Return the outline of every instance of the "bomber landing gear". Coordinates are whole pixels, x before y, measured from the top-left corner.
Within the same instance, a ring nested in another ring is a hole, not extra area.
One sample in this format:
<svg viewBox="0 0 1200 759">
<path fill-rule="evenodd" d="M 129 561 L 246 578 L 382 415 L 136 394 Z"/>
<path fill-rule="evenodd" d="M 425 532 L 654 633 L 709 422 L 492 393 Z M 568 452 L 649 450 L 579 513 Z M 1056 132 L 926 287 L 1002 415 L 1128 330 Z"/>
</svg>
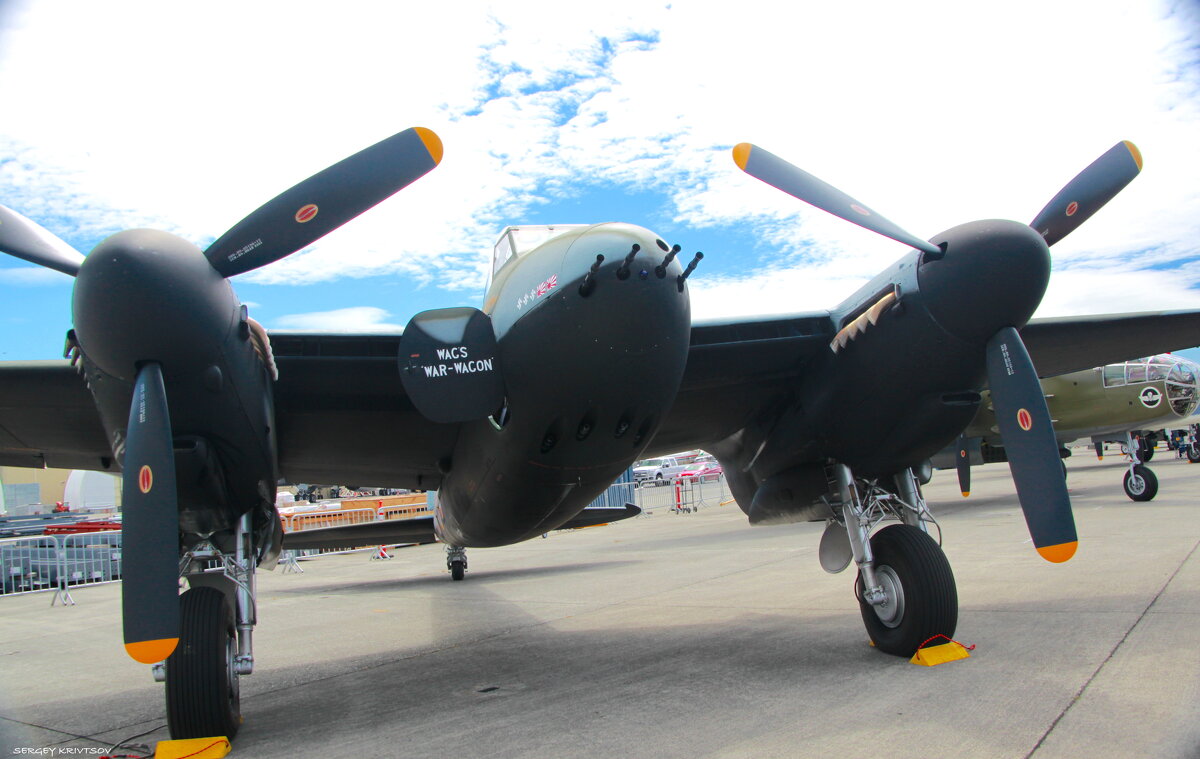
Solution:
<svg viewBox="0 0 1200 759">
<path fill-rule="evenodd" d="M 236 671 L 237 637 L 233 612 L 224 594 L 215 588 L 201 586 L 189 590 L 181 596 L 181 637 L 176 650 L 165 664 L 167 716 L 171 736 L 176 739 L 221 736 L 232 738 L 240 726 L 240 699 L 238 675 Z"/>
<path fill-rule="evenodd" d="M 925 527 L 933 521 L 911 469 L 896 475 L 896 495 L 870 482 L 856 481 L 847 466 L 837 464 L 836 469 L 842 519 L 829 523 L 827 532 L 844 528 L 849 539 L 849 550 L 858 568 L 855 590 L 864 624 L 876 647 L 888 654 L 911 657 L 924 642 L 939 635 L 952 637 L 956 629 L 958 606 L 956 586 L 950 566 L 937 542 L 930 537 Z M 844 568 L 849 563 L 832 560 L 825 554 L 826 542 L 822 540 L 822 564 L 828 570 Z M 898 519 L 903 523 L 884 528 L 871 537 L 871 529 L 888 517 Z M 831 546 L 839 542 L 829 539 Z"/>
<path fill-rule="evenodd" d="M 1141 464 L 1133 464 L 1125 474 L 1123 480 L 1123 485 L 1126 495 L 1132 500 L 1138 502 L 1151 501 L 1157 493 L 1158 487 L 1157 477 L 1149 467 Z"/>
<path fill-rule="evenodd" d="M 1144 462 L 1148 461 L 1153 449 L 1148 447 L 1145 440 L 1136 441 L 1131 433 L 1127 433 L 1127 444 L 1123 446 L 1134 452 L 1133 460 L 1123 479 L 1123 485 L 1126 495 L 1135 502 L 1143 502 L 1152 500 L 1156 496 L 1158 489 L 1158 483 L 1157 478 L 1152 471 Z"/>
<path fill-rule="evenodd" d="M 467 568 L 467 560 L 465 548 L 461 547 L 447 545 L 446 549 L 447 555 L 447 567 L 451 574 L 452 580 L 456 581 L 460 581 L 464 579 Z"/>
<path fill-rule="evenodd" d="M 165 682 L 168 726 L 172 739 L 224 736 L 232 740 L 241 724 L 239 677 L 253 672 L 252 632 L 256 622 L 256 557 L 252 547 L 251 516 L 248 512 L 238 523 L 235 554 L 223 553 L 208 541 L 202 542 L 184 555 L 181 566 L 191 588 L 181 596 L 181 638 L 174 652 L 163 665 L 154 665 L 155 678 Z"/>
</svg>

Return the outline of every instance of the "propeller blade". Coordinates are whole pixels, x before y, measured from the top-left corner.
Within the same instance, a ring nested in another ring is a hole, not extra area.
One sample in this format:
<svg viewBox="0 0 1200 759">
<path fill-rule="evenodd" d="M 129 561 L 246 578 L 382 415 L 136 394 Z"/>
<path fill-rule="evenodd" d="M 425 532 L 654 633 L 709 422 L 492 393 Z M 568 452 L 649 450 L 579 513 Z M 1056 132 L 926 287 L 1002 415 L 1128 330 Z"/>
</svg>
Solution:
<svg viewBox="0 0 1200 759">
<path fill-rule="evenodd" d="M 1143 162 L 1140 152 L 1132 142 L 1124 141 L 1115 145 L 1070 181 L 1041 211 L 1030 225 L 1043 236 L 1048 245 L 1053 245 L 1073 231 L 1122 190 L 1142 169 Z"/>
<path fill-rule="evenodd" d="M 960 435 L 956 445 L 957 452 L 956 459 L 956 466 L 960 490 L 964 498 L 969 497 L 971 489 L 971 466 L 967 438 L 965 435 Z"/>
<path fill-rule="evenodd" d="M 125 649 L 132 658 L 143 663 L 154 663 L 166 659 L 176 647 L 180 633 L 180 615 L 178 595 L 179 553 L 177 500 L 171 426 L 161 368 L 156 362 L 141 367 L 136 380 L 128 425 L 122 476 L 123 548 L 122 596 Z"/>
<path fill-rule="evenodd" d="M 1019 498 L 1033 542 L 1041 556 L 1050 562 L 1064 562 L 1073 556 L 1077 547 L 1077 537 L 1057 443 L 1042 389 L 1028 352 L 1015 329 L 1006 326 L 989 340 L 987 346 L 987 374 L 993 404 Z"/>
<path fill-rule="evenodd" d="M 746 173 L 803 201 L 861 227 L 933 255 L 941 255 L 941 248 L 914 236 L 831 185 L 763 149 L 748 143 L 740 143 L 733 148 L 734 162 Z"/>
<path fill-rule="evenodd" d="M 225 277 L 247 272 L 278 260 L 305 247 L 389 197 L 433 169 L 442 159 L 442 143 L 435 133 L 428 129 L 417 127 L 400 132 L 321 171 L 269 201 L 226 232 L 204 252 L 215 269 Z"/>
<path fill-rule="evenodd" d="M 75 277 L 85 257 L 70 245 L 28 218 L 0 204 L 0 250 L 16 257 Z"/>
</svg>

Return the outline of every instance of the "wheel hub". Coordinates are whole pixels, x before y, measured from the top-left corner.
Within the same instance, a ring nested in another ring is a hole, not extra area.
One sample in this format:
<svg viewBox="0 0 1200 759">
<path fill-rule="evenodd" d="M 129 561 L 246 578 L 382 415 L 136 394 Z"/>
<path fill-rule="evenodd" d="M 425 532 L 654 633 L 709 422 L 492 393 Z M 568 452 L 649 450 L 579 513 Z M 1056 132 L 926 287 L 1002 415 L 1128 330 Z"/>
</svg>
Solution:
<svg viewBox="0 0 1200 759">
<path fill-rule="evenodd" d="M 239 679 L 236 664 L 238 646 L 236 634 L 231 632 L 227 634 L 225 655 L 226 663 L 226 676 L 228 684 L 228 699 L 231 706 L 236 707 L 240 700 Z"/>
<path fill-rule="evenodd" d="M 1146 484 L 1144 478 L 1137 474 L 1132 474 L 1128 479 L 1128 488 L 1131 494 L 1136 495 L 1140 495 L 1146 491 Z"/>
<path fill-rule="evenodd" d="M 889 565 L 876 565 L 875 570 L 876 580 L 885 597 L 882 603 L 871 605 L 881 623 L 890 628 L 896 628 L 904 619 L 905 601 L 903 587 L 897 574 Z"/>
</svg>

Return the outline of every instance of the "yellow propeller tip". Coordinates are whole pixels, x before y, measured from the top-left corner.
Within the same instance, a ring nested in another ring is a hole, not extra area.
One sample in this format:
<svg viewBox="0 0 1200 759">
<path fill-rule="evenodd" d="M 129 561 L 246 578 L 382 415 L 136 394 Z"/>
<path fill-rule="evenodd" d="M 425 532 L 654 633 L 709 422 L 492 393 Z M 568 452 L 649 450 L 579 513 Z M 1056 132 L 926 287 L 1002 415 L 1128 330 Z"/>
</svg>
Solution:
<svg viewBox="0 0 1200 759">
<path fill-rule="evenodd" d="M 1069 542 L 1037 548 L 1038 553 L 1046 560 L 1053 563 L 1062 563 L 1067 561 L 1073 557 L 1076 552 L 1078 545 L 1078 540 Z"/>
<path fill-rule="evenodd" d="M 125 644 L 125 648 L 129 656 L 140 663 L 153 664 L 167 659 L 174 651 L 178 643 L 179 638 L 168 638 L 144 641 L 138 641 Z"/>
<path fill-rule="evenodd" d="M 1131 141 L 1125 140 L 1123 143 L 1131 154 L 1131 156 L 1135 162 L 1139 172 L 1143 169 L 1143 159 L 1139 149 Z"/>
<path fill-rule="evenodd" d="M 733 158 L 738 167 L 744 171 L 746 167 L 749 156 L 753 146 L 749 143 L 742 142 L 736 145 L 732 150 Z"/>
<path fill-rule="evenodd" d="M 435 164 L 439 164 L 443 156 L 443 145 L 438 135 L 428 128 L 419 127 L 415 127 L 414 130 L 422 141 L 433 160 Z"/>
<path fill-rule="evenodd" d="M 970 496 L 970 491 L 961 491 L 962 495 L 962 497 L 966 498 Z"/>
</svg>

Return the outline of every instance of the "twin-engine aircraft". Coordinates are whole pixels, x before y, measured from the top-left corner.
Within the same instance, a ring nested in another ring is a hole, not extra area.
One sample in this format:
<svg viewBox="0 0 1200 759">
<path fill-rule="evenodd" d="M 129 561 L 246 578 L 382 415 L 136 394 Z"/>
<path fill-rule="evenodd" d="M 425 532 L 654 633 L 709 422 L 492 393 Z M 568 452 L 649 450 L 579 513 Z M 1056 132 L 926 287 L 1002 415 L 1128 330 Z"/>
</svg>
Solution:
<svg viewBox="0 0 1200 759">
<path fill-rule="evenodd" d="M 432 170 L 442 157 L 442 143 L 430 130 L 415 128 L 397 134 L 304 181 L 251 214 L 205 250 L 162 231 L 130 230 L 104 240 L 86 257 L 18 213 L 0 207 L 0 250 L 76 277 L 67 361 L 0 364 L 0 463 L 122 472 L 125 541 L 124 634 L 127 651 L 165 680 L 168 721 L 174 738 L 235 734 L 240 720 L 237 678 L 252 672 L 256 567 L 271 566 L 284 542 L 274 504 L 275 482 L 357 482 L 439 491 L 433 519 L 303 538 L 337 546 L 411 539 L 405 529 L 436 535 L 454 550 L 510 544 L 585 521 L 582 509 L 638 458 L 699 447 L 716 454 L 750 523 L 827 520 L 820 560 L 830 572 L 856 564 L 855 596 L 869 634 L 882 651 L 907 657 L 931 636 L 954 634 L 959 604 L 950 565 L 926 529 L 932 518 L 913 470 L 954 440 L 975 415 L 988 384 L 1034 545 L 1048 561 L 1065 561 L 1076 551 L 1076 531 L 1038 378 L 1196 343 L 1200 311 L 1029 321 L 1048 285 L 1051 245 L 1073 230 L 1130 181 L 1142 165 L 1134 146 L 1120 142 L 1068 184 L 1029 224 L 996 220 L 970 222 L 923 241 L 853 199 L 759 147 L 741 143 L 732 152 L 738 167 L 783 191 L 913 248 L 834 310 L 693 325 L 687 280 L 700 260 L 647 229 L 626 223 L 509 229 L 500 243 L 482 310 L 458 308 L 419 313 L 400 336 L 266 334 L 235 296 L 227 279 L 295 252 Z"/>
<path fill-rule="evenodd" d="M 1180 356 L 1162 354 L 1042 379 L 1041 383 L 1060 448 L 1060 456 L 1067 457 L 1066 443 L 1088 437 L 1096 447 L 1097 457 L 1103 457 L 1105 441 L 1119 441 L 1130 454 L 1131 460 L 1122 482 L 1126 495 L 1133 501 L 1151 501 L 1158 492 L 1158 478 L 1146 464 L 1152 455 L 1158 431 L 1179 426 L 1196 411 L 1200 401 L 1200 365 Z M 984 391 L 978 413 L 953 445 L 933 457 L 934 467 L 957 470 L 961 490 L 965 498 L 970 493 L 970 467 L 987 463 L 1008 461 L 988 391 Z"/>
</svg>

